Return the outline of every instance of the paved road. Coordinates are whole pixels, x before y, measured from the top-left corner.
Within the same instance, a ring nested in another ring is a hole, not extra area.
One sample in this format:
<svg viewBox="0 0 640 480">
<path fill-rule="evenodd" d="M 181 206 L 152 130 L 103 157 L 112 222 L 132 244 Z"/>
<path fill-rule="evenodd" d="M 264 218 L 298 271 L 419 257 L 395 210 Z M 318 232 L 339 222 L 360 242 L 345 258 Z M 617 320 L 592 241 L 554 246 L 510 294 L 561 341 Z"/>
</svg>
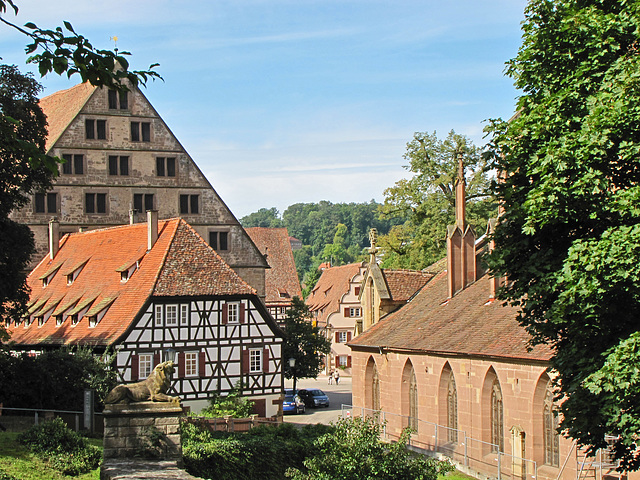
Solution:
<svg viewBox="0 0 640 480">
<path fill-rule="evenodd" d="M 325 392 L 328 396 L 330 401 L 330 407 L 326 408 L 307 408 L 305 414 L 288 414 L 284 416 L 284 421 L 290 423 L 301 424 L 299 425 L 321 423 L 326 424 L 337 421 L 341 413 L 341 405 L 344 404 L 350 405 L 352 401 L 352 383 L 350 377 L 341 378 L 339 385 L 328 385 L 327 377 L 322 375 L 315 379 L 306 379 L 298 380 L 296 386 L 298 389 L 307 388 L 318 388 Z M 285 388 L 292 388 L 292 380 L 285 380 Z"/>
</svg>

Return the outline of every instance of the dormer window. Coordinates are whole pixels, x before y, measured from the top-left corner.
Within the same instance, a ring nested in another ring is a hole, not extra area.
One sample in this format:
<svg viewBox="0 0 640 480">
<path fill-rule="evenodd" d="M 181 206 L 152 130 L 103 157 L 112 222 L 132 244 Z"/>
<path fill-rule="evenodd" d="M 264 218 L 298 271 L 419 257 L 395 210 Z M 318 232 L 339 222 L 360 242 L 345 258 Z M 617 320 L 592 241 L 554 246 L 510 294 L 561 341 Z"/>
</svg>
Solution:
<svg viewBox="0 0 640 480">
<path fill-rule="evenodd" d="M 63 272 L 66 277 L 66 282 L 67 286 L 72 285 L 88 261 L 88 259 L 80 263 L 75 265 L 70 269 Z"/>
<path fill-rule="evenodd" d="M 124 283 L 128 281 L 138 269 L 140 264 L 140 260 L 137 260 L 135 263 L 130 266 L 126 267 L 123 267 L 119 269 L 121 277 L 121 283 Z"/>
<path fill-rule="evenodd" d="M 71 319 L 71 325 L 73 326 L 77 325 L 79 321 L 79 317 L 78 314 L 72 314 L 74 315 L 70 315 Z"/>
<path fill-rule="evenodd" d="M 57 316 L 56 317 L 56 326 L 58 327 L 62 325 L 63 323 L 63 315 L 59 315 Z"/>
<path fill-rule="evenodd" d="M 121 274 L 121 282 L 126 282 L 129 278 L 129 272 L 127 271 L 122 271 Z"/>
<path fill-rule="evenodd" d="M 90 316 L 88 321 L 89 323 L 89 327 L 92 328 L 96 326 L 98 322 L 97 316 Z"/>
<path fill-rule="evenodd" d="M 73 274 L 70 274 L 66 276 L 67 278 L 67 284 L 68 286 L 73 284 L 74 278 Z"/>
<path fill-rule="evenodd" d="M 43 288 L 47 287 L 48 286 L 50 281 L 50 277 L 47 277 L 42 279 L 42 284 Z"/>
<path fill-rule="evenodd" d="M 40 327 L 44 325 L 45 321 L 44 316 L 38 316 L 37 318 L 38 322 L 38 326 Z"/>
</svg>

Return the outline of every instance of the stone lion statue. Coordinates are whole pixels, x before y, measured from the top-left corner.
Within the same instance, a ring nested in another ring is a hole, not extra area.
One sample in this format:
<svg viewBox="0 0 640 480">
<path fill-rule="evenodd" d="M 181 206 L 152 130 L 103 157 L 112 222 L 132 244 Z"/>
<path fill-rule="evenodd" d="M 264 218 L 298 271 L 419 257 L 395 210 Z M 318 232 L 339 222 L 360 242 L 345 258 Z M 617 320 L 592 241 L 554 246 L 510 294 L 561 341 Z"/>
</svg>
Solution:
<svg viewBox="0 0 640 480">
<path fill-rule="evenodd" d="M 149 376 L 145 380 L 135 383 L 118 385 L 109 392 L 104 401 L 105 404 L 126 403 L 148 401 L 180 403 L 179 397 L 166 395 L 166 393 L 170 385 L 170 379 L 175 370 L 174 362 L 167 361 L 157 365 Z"/>
</svg>

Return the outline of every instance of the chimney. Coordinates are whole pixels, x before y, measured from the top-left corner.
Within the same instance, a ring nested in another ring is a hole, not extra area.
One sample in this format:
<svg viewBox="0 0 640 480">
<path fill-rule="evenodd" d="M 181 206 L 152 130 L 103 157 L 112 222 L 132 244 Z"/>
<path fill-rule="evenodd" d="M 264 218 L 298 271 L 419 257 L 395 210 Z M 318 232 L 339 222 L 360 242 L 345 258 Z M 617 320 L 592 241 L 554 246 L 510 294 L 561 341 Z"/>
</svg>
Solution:
<svg viewBox="0 0 640 480">
<path fill-rule="evenodd" d="M 148 240 L 148 250 L 151 250 L 156 241 L 158 237 L 158 210 L 148 210 L 147 213 Z"/>
<path fill-rule="evenodd" d="M 456 195 L 455 204 L 456 224 L 448 227 L 447 236 L 447 261 L 448 283 L 448 293 L 450 298 L 457 292 L 465 288 L 476 280 L 476 265 L 475 236 L 471 227 L 466 224 L 465 212 L 466 194 L 463 159 L 461 154 L 458 154 L 458 176 L 455 187 Z"/>
<path fill-rule="evenodd" d="M 133 225 L 135 222 L 135 212 L 137 212 L 133 209 L 131 204 L 130 203 L 129 214 L 129 219 L 130 225 Z"/>
<path fill-rule="evenodd" d="M 49 222 L 49 255 L 51 260 L 54 259 L 59 250 L 59 242 L 60 238 L 59 229 L 59 223 L 57 217 L 53 217 Z"/>
</svg>

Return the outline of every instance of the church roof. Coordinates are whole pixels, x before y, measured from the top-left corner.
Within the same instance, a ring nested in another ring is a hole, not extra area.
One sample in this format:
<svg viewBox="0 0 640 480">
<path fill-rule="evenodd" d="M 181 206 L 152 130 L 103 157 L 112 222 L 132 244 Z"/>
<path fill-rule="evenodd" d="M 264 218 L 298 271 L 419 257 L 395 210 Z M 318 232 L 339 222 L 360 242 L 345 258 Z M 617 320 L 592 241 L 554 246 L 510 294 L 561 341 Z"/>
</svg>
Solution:
<svg viewBox="0 0 640 480">
<path fill-rule="evenodd" d="M 48 134 L 45 148 L 48 153 L 69 125 L 82 109 L 97 87 L 93 86 L 87 82 L 65 90 L 61 90 L 43 98 L 38 103 L 47 117 L 48 125 Z"/>
<path fill-rule="evenodd" d="M 143 223 L 69 234 L 60 239 L 60 248 L 53 260 L 46 256 L 30 274 L 27 280 L 31 293 L 29 305 L 31 315 L 46 317 L 50 312 L 59 315 L 64 311 L 70 314 L 85 312 L 76 325 L 72 325 L 69 317 L 58 327 L 52 314 L 41 327 L 36 320 L 26 327 L 26 322 L 10 325 L 11 340 L 20 345 L 77 344 L 108 346 L 116 343 L 132 324 L 149 300 L 155 296 L 205 296 L 256 295 L 255 291 L 237 275 L 201 237 L 182 219 L 176 218 L 158 222 L 158 238 L 151 249 L 147 250 L 147 224 Z M 100 321 L 94 326 L 90 326 L 88 316 L 97 315 Z"/>
<path fill-rule="evenodd" d="M 426 272 L 413 270 L 402 270 L 382 269 L 391 296 L 391 300 L 395 302 L 406 302 L 430 280 L 434 275 Z"/>
<path fill-rule="evenodd" d="M 364 263 L 360 262 L 325 269 L 306 301 L 312 312 L 317 312 L 317 319 L 320 324 L 326 322 L 329 314 L 339 311 L 341 298 L 349 291 L 351 280 L 358 274 Z"/>
<path fill-rule="evenodd" d="M 265 271 L 266 304 L 283 303 L 289 303 L 294 296 L 303 297 L 298 277 L 288 233 L 287 228 L 273 228 L 253 227 L 245 229 L 248 234 L 261 253 L 265 255 L 270 268 Z"/>
<path fill-rule="evenodd" d="M 356 350 L 363 347 L 371 347 L 451 355 L 468 355 L 546 361 L 551 357 L 551 350 L 542 344 L 529 348 L 530 335 L 516 322 L 517 308 L 503 305 L 501 301 L 490 301 L 487 274 L 448 300 L 447 271 L 437 274 L 410 302 L 387 316 L 350 342 L 350 346 Z"/>
</svg>

